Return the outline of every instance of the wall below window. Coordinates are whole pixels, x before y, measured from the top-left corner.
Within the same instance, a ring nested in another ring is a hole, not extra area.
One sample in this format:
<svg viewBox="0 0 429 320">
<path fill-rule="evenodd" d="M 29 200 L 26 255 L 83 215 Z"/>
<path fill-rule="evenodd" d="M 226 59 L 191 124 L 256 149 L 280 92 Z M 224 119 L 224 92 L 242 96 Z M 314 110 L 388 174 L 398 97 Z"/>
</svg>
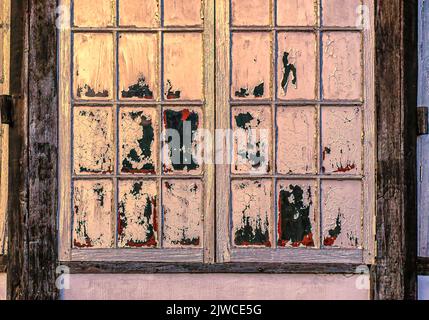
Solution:
<svg viewBox="0 0 429 320">
<path fill-rule="evenodd" d="M 294 275 L 230 274 L 169 274 L 147 275 L 121 275 L 106 274 L 102 275 L 70 275 L 70 289 L 62 291 L 62 299 L 69 300 L 92 299 L 155 300 L 159 299 L 168 300 L 191 300 L 196 299 L 209 300 L 259 300 L 272 299 L 289 300 L 294 299 L 303 300 L 324 299 L 328 300 L 341 299 L 369 300 L 369 288 L 365 285 L 369 283 L 367 276 L 342 275 Z"/>
<path fill-rule="evenodd" d="M 0 300 L 5 300 L 6 298 L 6 273 L 0 273 Z"/>
</svg>

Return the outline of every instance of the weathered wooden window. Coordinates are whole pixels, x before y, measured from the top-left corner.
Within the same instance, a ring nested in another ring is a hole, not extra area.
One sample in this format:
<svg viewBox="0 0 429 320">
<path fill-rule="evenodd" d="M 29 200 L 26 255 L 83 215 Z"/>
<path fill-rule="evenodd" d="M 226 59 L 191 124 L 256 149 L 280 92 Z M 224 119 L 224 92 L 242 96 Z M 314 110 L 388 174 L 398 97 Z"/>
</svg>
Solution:
<svg viewBox="0 0 429 320">
<path fill-rule="evenodd" d="M 61 173 L 60 222 L 61 238 L 60 259 L 66 261 L 271 262 L 333 262 L 356 263 L 371 262 L 373 257 L 374 175 L 373 27 L 371 14 L 374 1 L 292 0 L 222 0 L 214 1 L 190 0 L 102 0 L 98 1 L 62 0 L 62 6 L 71 16 L 71 28 L 62 28 L 60 51 L 60 121 Z M 215 139 L 214 129 L 232 130 L 225 140 Z M 212 145 L 216 145 L 216 160 L 222 159 L 214 171 Z M 211 135 L 199 135 L 199 129 L 207 129 Z M 206 163 L 193 154 L 203 154 Z M 193 133 L 190 138 L 185 135 L 186 129 Z M 218 196 L 214 202 L 215 182 Z"/>
<path fill-rule="evenodd" d="M 7 254 L 7 243 L 6 239 L 7 235 L 6 224 L 6 220 L 8 189 L 8 157 L 9 127 L 5 124 L 0 124 L 0 256 Z M 10 39 L 10 1 L 2 1 L 0 4 L 0 94 L 5 95 L 9 94 L 9 75 Z"/>
</svg>

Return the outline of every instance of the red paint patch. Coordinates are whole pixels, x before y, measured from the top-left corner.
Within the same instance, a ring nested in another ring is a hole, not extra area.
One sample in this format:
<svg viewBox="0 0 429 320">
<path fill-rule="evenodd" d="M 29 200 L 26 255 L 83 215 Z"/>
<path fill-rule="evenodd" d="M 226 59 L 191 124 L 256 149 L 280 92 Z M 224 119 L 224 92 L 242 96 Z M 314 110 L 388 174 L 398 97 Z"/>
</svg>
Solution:
<svg viewBox="0 0 429 320">
<path fill-rule="evenodd" d="M 338 239 L 335 237 L 328 237 L 324 239 L 324 246 L 333 246 L 335 242 Z"/>
<path fill-rule="evenodd" d="M 189 109 L 186 109 L 182 110 L 182 119 L 180 120 L 185 121 L 189 118 L 190 115 L 190 113 Z"/>
<path fill-rule="evenodd" d="M 353 170 L 356 169 L 356 165 L 354 164 L 349 164 L 345 167 L 342 166 L 340 167 L 335 171 L 333 172 L 336 173 L 345 173 Z"/>
</svg>

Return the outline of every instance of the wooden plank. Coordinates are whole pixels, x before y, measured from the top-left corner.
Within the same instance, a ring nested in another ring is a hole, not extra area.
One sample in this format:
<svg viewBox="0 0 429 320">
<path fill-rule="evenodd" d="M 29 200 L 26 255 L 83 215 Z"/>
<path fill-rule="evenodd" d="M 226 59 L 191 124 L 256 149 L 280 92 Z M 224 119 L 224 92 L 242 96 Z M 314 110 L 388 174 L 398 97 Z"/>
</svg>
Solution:
<svg viewBox="0 0 429 320">
<path fill-rule="evenodd" d="M 11 167 L 10 192 L 9 220 L 10 256 L 8 268 L 8 292 L 10 299 L 54 299 L 57 294 L 55 286 L 55 272 L 57 256 L 56 237 L 57 187 L 57 122 L 58 116 L 56 70 L 57 39 L 56 34 L 56 3 L 52 1 L 36 1 L 30 0 L 27 6 L 18 0 L 12 8 L 12 16 L 17 17 L 15 23 L 23 24 L 28 28 L 22 29 L 18 26 L 10 28 L 18 35 L 11 37 L 19 41 L 26 40 L 18 46 L 22 49 L 16 50 L 18 59 L 24 57 L 24 62 L 17 65 L 24 67 L 20 78 L 22 85 L 11 93 L 25 97 L 18 101 L 14 115 L 14 126 L 11 131 L 10 156 Z M 26 33 L 19 34 L 24 29 Z M 28 73 L 28 83 L 25 77 Z"/>
<path fill-rule="evenodd" d="M 417 272 L 420 277 L 420 275 L 424 275 L 428 276 L 429 274 L 429 258 L 427 258 L 419 257 L 417 263 Z"/>
<path fill-rule="evenodd" d="M 417 112 L 417 122 L 418 120 L 417 128 L 417 136 L 426 135 L 429 133 L 428 122 L 428 116 L 429 112 L 428 111 L 428 107 L 418 107 Z"/>
<path fill-rule="evenodd" d="M 416 295 L 416 231 L 417 227 L 416 200 L 416 138 L 417 112 L 417 51 L 417 0 L 405 1 L 393 0 L 391 1 L 376 1 L 375 8 L 376 54 L 375 80 L 378 142 L 377 199 L 377 263 L 374 284 L 374 299 L 415 299 Z"/>
<path fill-rule="evenodd" d="M 70 268 L 71 274 L 137 274 L 184 273 L 234 273 L 247 274 L 252 273 L 273 274 L 346 274 L 361 273 L 362 264 L 346 264 L 342 263 L 336 264 L 330 264 L 292 263 L 234 263 L 214 264 L 192 263 L 159 263 L 117 262 L 102 262 L 86 261 L 84 262 L 64 262 L 63 264 Z"/>
</svg>

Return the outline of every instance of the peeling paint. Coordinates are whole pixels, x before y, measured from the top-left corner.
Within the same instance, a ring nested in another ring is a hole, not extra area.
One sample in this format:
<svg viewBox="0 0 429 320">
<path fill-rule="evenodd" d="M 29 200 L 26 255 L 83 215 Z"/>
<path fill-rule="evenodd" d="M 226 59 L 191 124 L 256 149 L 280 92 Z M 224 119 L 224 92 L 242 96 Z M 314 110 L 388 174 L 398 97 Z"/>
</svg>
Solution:
<svg viewBox="0 0 429 320">
<path fill-rule="evenodd" d="M 324 107 L 322 110 L 322 141 L 323 151 L 322 172 L 332 174 L 360 174 L 362 171 L 362 116 L 360 107 L 353 108 L 347 107 Z"/>
<path fill-rule="evenodd" d="M 315 107 L 307 107 L 299 106 L 297 107 L 279 107 L 277 115 L 277 131 L 278 135 L 277 158 L 277 171 L 281 174 L 317 174 L 317 116 Z"/>
<path fill-rule="evenodd" d="M 295 181 L 285 181 L 279 183 L 279 191 L 278 208 L 279 212 L 278 233 L 278 245 L 282 247 L 315 247 L 315 243 L 317 235 L 315 227 L 317 223 L 315 214 L 313 198 L 314 194 L 315 184 L 310 182 L 306 183 Z"/>
<path fill-rule="evenodd" d="M 163 248 L 174 248 L 195 247 L 202 248 L 203 232 L 203 204 L 202 200 L 203 188 L 201 180 L 169 180 L 163 182 L 163 207 L 164 217 Z"/>
<path fill-rule="evenodd" d="M 199 128 L 202 121 L 201 111 L 196 109 L 190 109 L 172 108 L 170 109 L 165 109 L 163 114 L 164 128 L 168 130 L 174 130 L 175 135 L 168 135 L 164 137 L 163 166 L 164 173 L 193 173 L 197 174 L 201 172 L 201 168 L 192 154 L 196 154 L 197 146 L 197 141 L 196 132 Z"/>
<path fill-rule="evenodd" d="M 203 0 L 164 0 L 164 26 L 198 26 L 202 24 L 204 16 L 203 15 Z"/>
<path fill-rule="evenodd" d="M 75 181 L 74 185 L 73 208 L 74 206 L 73 217 L 73 246 L 76 248 L 110 248 L 114 246 L 114 231 L 115 227 L 112 207 L 113 203 L 113 185 L 111 181 L 107 180 L 101 181 Z"/>
<path fill-rule="evenodd" d="M 256 98 L 268 98 L 271 96 L 272 52 L 272 39 L 270 33 L 264 32 L 249 32 L 243 33 L 233 33 L 232 40 L 232 77 L 231 96 L 238 98 L 248 98 L 251 94 Z"/>
<path fill-rule="evenodd" d="M 271 180 L 237 180 L 232 182 L 232 201 L 233 245 L 241 247 L 271 247 L 273 242 L 273 237 L 272 190 L 272 184 Z"/>
<path fill-rule="evenodd" d="M 122 108 L 120 112 L 120 126 L 119 130 L 120 142 L 120 154 L 121 172 L 134 174 L 138 173 L 151 174 L 155 174 L 156 170 L 158 155 L 158 137 L 157 133 L 158 121 L 158 116 L 156 108 Z"/>
<path fill-rule="evenodd" d="M 156 181 L 148 180 L 143 181 L 119 181 L 118 226 L 118 246 L 131 248 L 152 247 L 157 247 L 158 241 L 157 192 L 158 194 Z"/>
<path fill-rule="evenodd" d="M 170 86 L 167 84 L 164 89 L 164 94 L 167 99 L 198 100 L 203 100 L 203 39 L 201 33 L 188 32 L 178 33 L 174 32 L 172 33 L 164 33 L 164 78 L 169 80 Z"/>
<path fill-rule="evenodd" d="M 78 99 L 87 99 L 104 100 L 112 98 L 113 86 L 113 35 L 104 33 L 74 33 L 73 50 L 74 54 L 73 63 L 73 85 L 75 89 L 74 97 Z"/>
<path fill-rule="evenodd" d="M 362 208 L 362 181 L 350 181 L 344 180 L 340 181 L 330 180 L 322 181 L 322 219 L 323 233 L 322 235 L 324 246 L 351 249 L 362 248 L 362 236 L 363 232 L 362 225 L 362 219 L 363 215 Z"/>
<path fill-rule="evenodd" d="M 264 173 L 269 173 L 271 170 L 272 130 L 272 119 L 271 108 L 263 107 L 254 107 L 244 108 L 234 108 L 232 112 L 234 135 L 234 142 L 232 172 L 236 174 L 253 172 Z"/>
<path fill-rule="evenodd" d="M 285 100 L 316 100 L 318 96 L 317 91 L 318 86 L 317 81 L 317 38 L 315 32 L 278 32 L 278 65 L 277 69 L 278 77 L 278 84 L 281 89 L 278 93 L 278 98 Z"/>
<path fill-rule="evenodd" d="M 323 99 L 342 100 L 362 100 L 363 88 L 362 36 L 360 33 L 342 32 L 324 32 L 323 37 L 323 65 L 322 72 L 323 94 Z"/>
<path fill-rule="evenodd" d="M 73 143 L 73 166 L 75 174 L 108 174 L 113 172 L 114 164 L 113 124 L 113 117 L 111 107 L 96 108 L 98 107 L 74 107 L 74 126 L 73 130 L 74 136 Z"/>
<path fill-rule="evenodd" d="M 128 87 L 128 90 L 123 90 L 122 93 L 122 97 L 125 98 L 132 98 L 134 97 L 146 99 L 153 99 L 153 93 L 150 89 L 148 84 L 146 82 L 146 78 L 142 77 L 138 79 L 137 83 L 132 85 Z"/>
<path fill-rule="evenodd" d="M 319 2 L 318 0 L 277 0 L 277 24 L 280 26 L 296 27 L 305 26 L 314 26 L 317 22 Z M 339 7 L 343 4 L 338 4 Z M 343 3 L 347 1 L 342 0 Z"/>
</svg>

